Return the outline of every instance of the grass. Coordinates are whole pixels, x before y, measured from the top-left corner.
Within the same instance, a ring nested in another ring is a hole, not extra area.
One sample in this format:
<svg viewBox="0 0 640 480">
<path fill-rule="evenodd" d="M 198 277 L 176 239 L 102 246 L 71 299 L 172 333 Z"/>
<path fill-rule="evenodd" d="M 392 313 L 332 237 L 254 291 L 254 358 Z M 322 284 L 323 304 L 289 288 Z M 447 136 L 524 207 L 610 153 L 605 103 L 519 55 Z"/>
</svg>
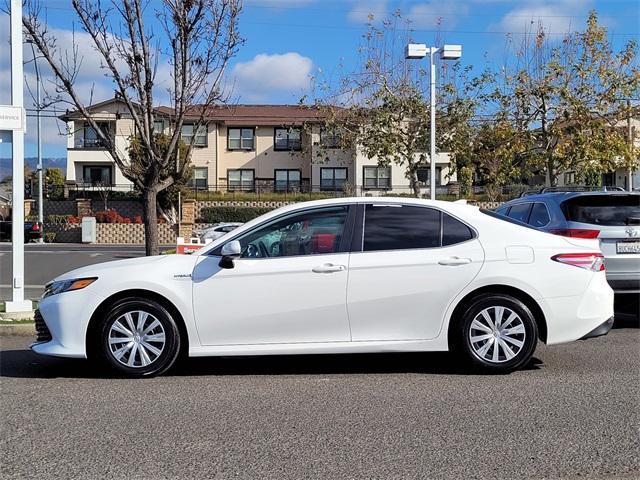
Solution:
<svg viewBox="0 0 640 480">
<path fill-rule="evenodd" d="M 0 325 L 8 325 L 27 324 L 32 324 L 34 323 L 33 319 L 21 319 L 17 320 L 0 320 Z"/>
</svg>

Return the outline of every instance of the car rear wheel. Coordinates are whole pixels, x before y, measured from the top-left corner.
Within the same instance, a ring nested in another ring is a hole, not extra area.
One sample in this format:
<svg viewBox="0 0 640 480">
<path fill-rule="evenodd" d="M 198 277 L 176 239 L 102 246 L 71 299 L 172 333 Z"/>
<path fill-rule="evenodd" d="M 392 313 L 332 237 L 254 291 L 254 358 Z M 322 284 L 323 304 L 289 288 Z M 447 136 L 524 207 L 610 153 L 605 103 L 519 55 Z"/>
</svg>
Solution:
<svg viewBox="0 0 640 480">
<path fill-rule="evenodd" d="M 538 336 L 537 326 L 534 318 L 528 307 L 521 301 L 508 295 L 487 294 L 477 298 L 464 312 L 454 332 L 454 346 L 472 366 L 488 372 L 505 373 L 519 369 L 528 363 L 536 348 Z"/>
<path fill-rule="evenodd" d="M 105 317 L 100 329 L 99 340 L 99 350 L 102 358 L 111 369 L 121 374 L 138 377 L 145 376 L 153 376 L 163 373 L 175 363 L 180 350 L 180 337 L 178 328 L 170 313 L 160 304 L 154 301 L 142 298 L 128 298 L 114 304 Z"/>
</svg>

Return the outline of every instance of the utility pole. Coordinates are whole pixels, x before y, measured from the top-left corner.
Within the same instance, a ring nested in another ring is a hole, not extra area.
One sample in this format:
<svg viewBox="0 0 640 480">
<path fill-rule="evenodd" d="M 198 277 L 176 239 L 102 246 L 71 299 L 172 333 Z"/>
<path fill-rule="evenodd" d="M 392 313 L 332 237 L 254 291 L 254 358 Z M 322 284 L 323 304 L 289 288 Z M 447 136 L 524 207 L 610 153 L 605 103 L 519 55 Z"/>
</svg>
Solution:
<svg viewBox="0 0 640 480">
<path fill-rule="evenodd" d="M 7 312 L 24 312 L 32 310 L 32 302 L 24 299 L 24 128 L 12 129 L 12 173 L 13 177 L 12 192 L 12 263 L 13 267 L 12 280 L 12 301 L 6 302 L 5 308 Z M 22 0 L 11 0 L 10 21 L 11 45 L 11 87 L 12 107 L 20 110 L 23 125 L 24 123 L 23 94 L 22 12 Z"/>
</svg>

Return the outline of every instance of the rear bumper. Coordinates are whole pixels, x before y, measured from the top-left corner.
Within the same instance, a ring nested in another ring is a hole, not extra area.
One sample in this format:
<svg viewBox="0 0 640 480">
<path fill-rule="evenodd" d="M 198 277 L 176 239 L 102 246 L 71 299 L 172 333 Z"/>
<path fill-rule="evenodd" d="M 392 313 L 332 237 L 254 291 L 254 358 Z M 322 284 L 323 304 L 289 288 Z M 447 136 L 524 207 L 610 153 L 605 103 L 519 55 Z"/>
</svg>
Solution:
<svg viewBox="0 0 640 480">
<path fill-rule="evenodd" d="M 551 345 L 574 341 L 586 337 L 614 317 L 614 292 L 607 282 L 604 273 L 596 274 L 582 295 L 572 296 L 555 297 L 540 299 L 539 303 L 545 316 L 547 327 L 547 344 Z"/>
<path fill-rule="evenodd" d="M 612 328 L 614 321 L 614 317 L 611 317 L 603 323 L 581 338 L 584 340 L 601 336 L 608 334 Z"/>
</svg>

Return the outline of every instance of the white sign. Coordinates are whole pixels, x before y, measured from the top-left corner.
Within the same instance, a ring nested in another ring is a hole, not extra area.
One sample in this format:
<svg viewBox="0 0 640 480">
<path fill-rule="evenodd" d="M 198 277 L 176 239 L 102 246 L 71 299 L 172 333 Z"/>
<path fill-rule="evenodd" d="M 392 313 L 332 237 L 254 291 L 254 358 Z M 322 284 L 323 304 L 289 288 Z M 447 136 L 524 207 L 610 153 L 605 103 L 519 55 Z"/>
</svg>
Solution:
<svg viewBox="0 0 640 480">
<path fill-rule="evenodd" d="M 0 105 L 0 130 L 26 130 L 26 117 L 23 108 L 14 106 Z"/>
</svg>

